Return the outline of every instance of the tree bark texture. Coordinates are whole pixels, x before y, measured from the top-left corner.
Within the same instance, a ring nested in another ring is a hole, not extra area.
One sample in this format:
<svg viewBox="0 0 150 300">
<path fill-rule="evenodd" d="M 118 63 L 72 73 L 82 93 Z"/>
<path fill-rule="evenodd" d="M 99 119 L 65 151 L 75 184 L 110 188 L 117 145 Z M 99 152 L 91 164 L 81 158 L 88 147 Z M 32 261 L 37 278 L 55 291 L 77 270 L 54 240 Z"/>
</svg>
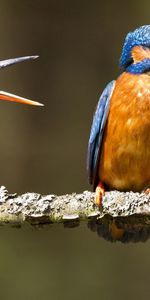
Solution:
<svg viewBox="0 0 150 300">
<path fill-rule="evenodd" d="M 13 194 L 9 194 L 7 190 L 4 186 L 0 186 L 0 225 L 9 224 L 13 226 L 21 227 L 24 224 L 29 224 L 33 226 L 41 226 L 45 224 L 62 223 L 67 227 L 75 227 L 79 225 L 81 221 L 86 221 L 90 229 L 98 234 L 99 236 L 111 241 L 118 240 L 125 242 L 132 241 L 136 242 L 140 241 L 144 241 L 148 239 L 150 235 L 150 195 L 143 193 L 124 192 L 114 191 L 106 192 L 100 209 L 94 204 L 94 193 L 86 191 L 80 194 L 75 193 L 58 196 L 51 194 L 47 195 L 43 195 L 36 193 L 26 193 L 21 195 Z"/>
</svg>

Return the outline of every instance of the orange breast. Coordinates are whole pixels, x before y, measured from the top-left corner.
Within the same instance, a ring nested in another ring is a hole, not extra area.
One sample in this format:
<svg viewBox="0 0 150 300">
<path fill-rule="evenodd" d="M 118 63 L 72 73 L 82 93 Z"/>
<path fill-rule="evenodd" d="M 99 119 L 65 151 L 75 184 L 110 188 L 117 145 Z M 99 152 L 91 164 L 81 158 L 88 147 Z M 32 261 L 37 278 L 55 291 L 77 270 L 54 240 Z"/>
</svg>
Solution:
<svg viewBox="0 0 150 300">
<path fill-rule="evenodd" d="M 150 77 L 148 74 L 136 75 L 127 73 L 123 73 L 118 79 L 111 99 L 110 108 L 108 119 L 104 133 L 103 143 L 101 153 L 99 168 L 99 179 L 108 185 L 111 189 L 139 191 L 150 185 Z"/>
</svg>

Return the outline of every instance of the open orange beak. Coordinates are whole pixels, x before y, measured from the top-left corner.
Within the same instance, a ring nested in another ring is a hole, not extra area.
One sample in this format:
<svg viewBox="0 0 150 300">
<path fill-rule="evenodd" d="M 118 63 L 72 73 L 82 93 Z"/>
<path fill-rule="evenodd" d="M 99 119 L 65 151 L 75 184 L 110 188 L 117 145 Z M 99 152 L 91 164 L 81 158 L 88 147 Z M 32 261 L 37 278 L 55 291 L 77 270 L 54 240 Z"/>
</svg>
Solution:
<svg viewBox="0 0 150 300">
<path fill-rule="evenodd" d="M 14 102 L 18 102 L 24 104 L 40 106 L 42 106 L 44 105 L 40 103 L 35 101 L 24 98 L 19 96 L 2 91 L 0 91 L 0 100 L 5 100 Z M 39 57 L 37 56 L 24 56 L 26 57 L 22 57 L 11 59 L 0 61 L 0 69 L 18 63 L 25 61 L 35 59 Z"/>
</svg>

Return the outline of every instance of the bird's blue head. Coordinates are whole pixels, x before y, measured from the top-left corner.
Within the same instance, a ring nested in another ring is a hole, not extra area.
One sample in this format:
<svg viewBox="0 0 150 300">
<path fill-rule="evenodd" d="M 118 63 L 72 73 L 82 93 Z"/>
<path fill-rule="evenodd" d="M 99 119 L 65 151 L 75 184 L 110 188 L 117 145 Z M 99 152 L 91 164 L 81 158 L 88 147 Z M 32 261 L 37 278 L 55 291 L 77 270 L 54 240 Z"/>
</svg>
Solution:
<svg viewBox="0 0 150 300">
<path fill-rule="evenodd" d="M 150 71 L 150 25 L 145 25 L 138 28 L 132 32 L 129 32 L 126 37 L 125 40 L 122 51 L 120 59 L 120 67 L 124 70 L 131 73 L 140 74 L 147 71 Z M 133 52 L 135 49 L 139 51 L 138 55 L 139 59 L 138 60 L 134 60 L 134 54 Z M 141 56 L 139 56 L 140 51 L 141 52 Z M 144 53 L 145 50 L 145 55 Z"/>
</svg>

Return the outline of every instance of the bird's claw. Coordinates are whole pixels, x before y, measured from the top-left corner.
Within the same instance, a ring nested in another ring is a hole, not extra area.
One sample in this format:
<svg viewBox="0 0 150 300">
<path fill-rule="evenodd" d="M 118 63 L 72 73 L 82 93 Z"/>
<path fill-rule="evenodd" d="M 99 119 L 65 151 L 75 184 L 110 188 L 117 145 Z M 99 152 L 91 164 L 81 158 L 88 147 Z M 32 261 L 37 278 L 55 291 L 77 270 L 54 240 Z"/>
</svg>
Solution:
<svg viewBox="0 0 150 300">
<path fill-rule="evenodd" d="M 147 196 L 148 195 L 150 194 L 150 188 L 146 188 L 148 189 L 144 190 L 144 192 Z"/>
<path fill-rule="evenodd" d="M 105 193 L 104 185 L 100 182 L 96 188 L 95 193 L 95 203 L 99 208 L 101 206 L 103 197 Z"/>
</svg>

